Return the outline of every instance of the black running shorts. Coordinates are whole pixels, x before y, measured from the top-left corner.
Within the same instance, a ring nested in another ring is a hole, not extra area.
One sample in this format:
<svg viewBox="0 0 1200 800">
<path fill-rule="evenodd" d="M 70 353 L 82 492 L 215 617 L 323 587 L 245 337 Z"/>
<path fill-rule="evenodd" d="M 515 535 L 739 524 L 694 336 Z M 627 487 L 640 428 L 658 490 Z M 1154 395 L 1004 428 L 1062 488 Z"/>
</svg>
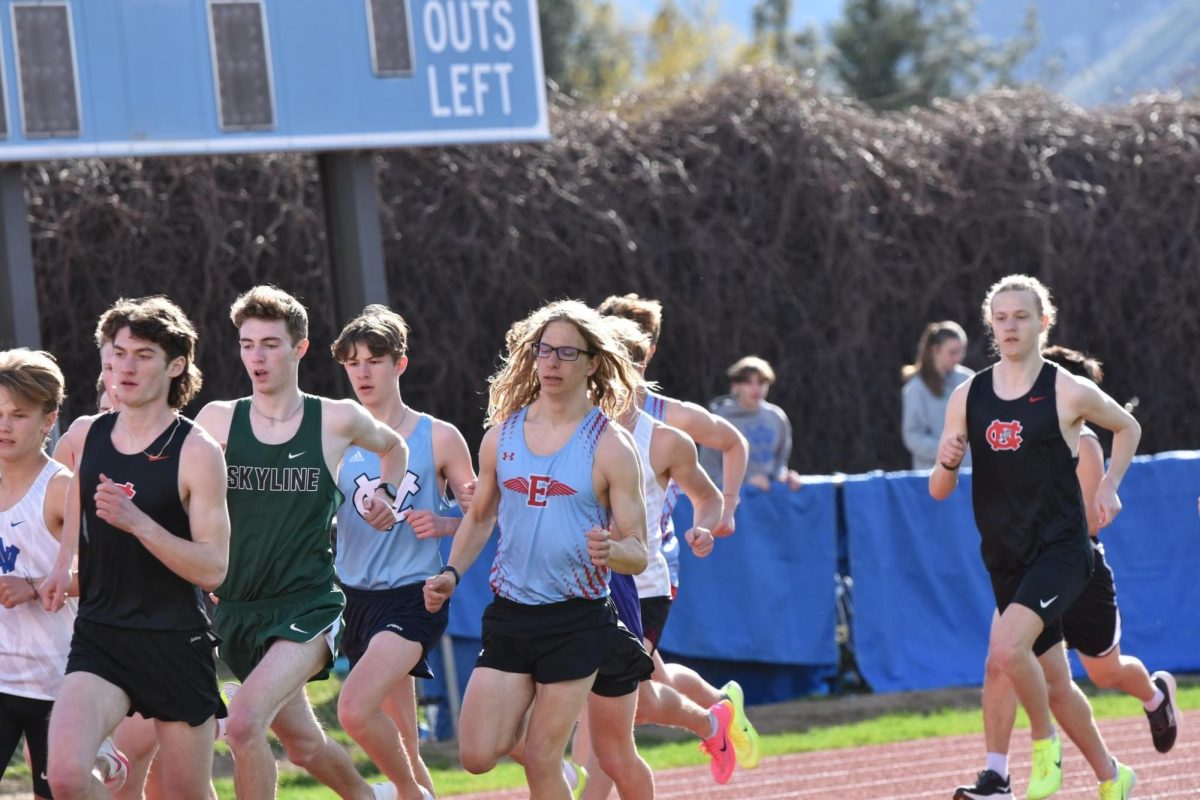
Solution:
<svg viewBox="0 0 1200 800">
<path fill-rule="evenodd" d="M 213 649 L 220 640 L 209 630 L 181 631 L 151 631 L 120 628 L 77 618 L 65 673 L 88 672 L 120 688 L 129 698 L 132 705 L 127 715 L 135 713 L 165 722 L 184 721 L 195 728 L 214 716 L 225 717 L 225 707 L 218 691 Z"/>
<path fill-rule="evenodd" d="M 651 655 L 658 648 L 671 608 L 672 598 L 668 596 L 642 598 L 640 602 L 644 637 L 651 644 Z"/>
<path fill-rule="evenodd" d="M 530 674 L 537 683 L 557 683 L 584 678 L 598 671 L 604 660 L 617 625 L 616 609 L 607 597 L 592 600 L 575 598 L 555 603 L 539 605 L 520 604 L 498 596 L 485 610 L 482 621 L 482 649 L 475 666 L 515 673 Z"/>
<path fill-rule="evenodd" d="M 1106 561 L 1103 544 L 1093 539 L 1093 547 L 1095 567 L 1091 578 L 1083 592 L 1063 616 L 1062 624 L 1067 646 L 1085 656 L 1099 658 L 1108 655 L 1120 642 L 1121 624 L 1113 573 Z"/>
<path fill-rule="evenodd" d="M 29 747 L 34 794 L 38 797 L 47 798 L 53 797 L 46 778 L 48 745 L 48 732 L 52 701 L 0 693 L 0 778 L 2 778 L 23 734 Z"/>
<path fill-rule="evenodd" d="M 1062 617 L 1084 590 L 1091 577 L 1093 562 L 1090 540 L 1085 537 L 1073 537 L 1044 544 L 1031 564 L 1022 571 L 990 572 L 997 610 L 1002 614 L 1011 602 L 1027 607 L 1041 618 L 1045 627 L 1033 646 L 1033 653 L 1039 657 L 1063 639 Z"/>
</svg>

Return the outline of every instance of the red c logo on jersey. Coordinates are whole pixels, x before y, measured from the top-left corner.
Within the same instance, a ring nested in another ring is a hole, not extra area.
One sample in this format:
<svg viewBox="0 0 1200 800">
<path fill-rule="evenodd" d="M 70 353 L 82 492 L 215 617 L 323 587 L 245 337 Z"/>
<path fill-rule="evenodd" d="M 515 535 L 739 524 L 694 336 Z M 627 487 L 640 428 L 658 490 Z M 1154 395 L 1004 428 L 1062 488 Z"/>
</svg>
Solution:
<svg viewBox="0 0 1200 800">
<path fill-rule="evenodd" d="M 1008 450 L 1015 451 L 1019 449 L 1023 441 L 1021 436 L 1022 424 L 1017 420 L 1006 422 L 994 419 L 987 428 L 985 437 L 992 450 L 997 451 Z"/>
</svg>

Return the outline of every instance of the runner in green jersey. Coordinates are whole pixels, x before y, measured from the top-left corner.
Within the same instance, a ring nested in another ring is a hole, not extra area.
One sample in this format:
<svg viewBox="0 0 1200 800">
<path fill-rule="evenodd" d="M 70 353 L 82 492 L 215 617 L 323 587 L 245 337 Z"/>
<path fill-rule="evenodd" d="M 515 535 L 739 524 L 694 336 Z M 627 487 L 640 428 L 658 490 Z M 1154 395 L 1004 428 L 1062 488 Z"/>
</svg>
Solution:
<svg viewBox="0 0 1200 800">
<path fill-rule="evenodd" d="M 209 403 L 196 419 L 226 449 L 228 500 L 232 528 L 228 577 L 215 593 L 220 600 L 213 622 L 223 640 L 219 655 L 243 683 L 230 703 L 227 738 L 235 759 L 235 785 L 238 798 L 274 798 L 277 768 L 266 738 L 268 725 L 277 735 L 291 760 L 344 798 L 394 797 L 394 787 L 383 783 L 372 790 L 355 771 L 346 751 L 326 737 L 316 720 L 303 689 L 308 680 L 326 678 L 336 650 L 345 598 L 335 585 L 330 539 L 330 522 L 341 499 L 333 473 L 345 450 L 354 444 L 380 456 L 381 482 L 373 496 L 365 501 L 367 523 L 383 532 L 395 526 L 393 498 L 407 468 L 407 448 L 400 436 L 356 403 L 303 395 L 298 387 L 298 365 L 308 348 L 307 313 L 298 300 L 276 287 L 258 286 L 239 297 L 231 309 L 231 319 L 239 331 L 241 358 L 254 387 L 250 398 Z"/>
</svg>

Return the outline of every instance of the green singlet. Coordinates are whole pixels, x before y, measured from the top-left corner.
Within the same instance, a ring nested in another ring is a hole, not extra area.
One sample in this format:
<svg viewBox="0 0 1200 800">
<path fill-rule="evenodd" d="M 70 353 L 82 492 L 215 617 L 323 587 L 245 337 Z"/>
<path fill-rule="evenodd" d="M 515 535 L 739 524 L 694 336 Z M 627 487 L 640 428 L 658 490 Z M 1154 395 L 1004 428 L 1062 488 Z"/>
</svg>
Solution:
<svg viewBox="0 0 1200 800">
<path fill-rule="evenodd" d="M 325 462 L 322 444 L 322 405 L 319 397 L 304 395 L 303 419 L 293 439 L 278 445 L 263 444 L 254 435 L 250 420 L 250 398 L 243 398 L 235 404 L 227 441 L 227 501 L 231 524 L 228 576 L 216 592 L 221 601 L 247 602 L 300 593 L 328 591 L 334 587 L 334 565 L 331 544 L 331 520 L 343 498 Z"/>
</svg>

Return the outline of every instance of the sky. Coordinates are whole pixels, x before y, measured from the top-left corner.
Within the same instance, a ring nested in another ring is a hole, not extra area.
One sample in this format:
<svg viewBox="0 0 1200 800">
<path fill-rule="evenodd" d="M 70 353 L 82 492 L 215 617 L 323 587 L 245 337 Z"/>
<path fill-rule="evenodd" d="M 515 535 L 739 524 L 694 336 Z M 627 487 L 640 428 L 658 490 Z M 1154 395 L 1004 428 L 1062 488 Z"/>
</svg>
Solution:
<svg viewBox="0 0 1200 800">
<path fill-rule="evenodd" d="M 793 0 L 793 28 L 804 28 L 810 21 L 822 29 L 840 15 L 842 0 Z M 718 14 L 720 19 L 748 38 L 751 30 L 751 15 L 756 0 L 711 0 L 719 6 Z M 611 0 L 624 19 L 634 21 L 649 18 L 660 4 L 655 0 Z M 682 6 L 691 0 L 677 0 Z"/>
</svg>

